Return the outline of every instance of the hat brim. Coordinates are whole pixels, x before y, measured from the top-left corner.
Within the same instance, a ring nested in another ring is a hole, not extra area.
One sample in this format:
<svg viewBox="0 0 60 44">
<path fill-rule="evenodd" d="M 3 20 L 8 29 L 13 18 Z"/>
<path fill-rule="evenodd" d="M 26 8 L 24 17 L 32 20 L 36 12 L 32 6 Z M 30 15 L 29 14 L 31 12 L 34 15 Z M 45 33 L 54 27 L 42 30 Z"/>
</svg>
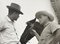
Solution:
<svg viewBox="0 0 60 44">
<path fill-rule="evenodd" d="M 49 13 L 45 11 L 41 11 L 37 12 L 35 16 L 37 19 L 40 18 L 41 15 L 44 15 L 49 17 L 50 21 L 53 21 L 54 19 L 54 17 Z"/>
<path fill-rule="evenodd" d="M 22 14 L 24 13 L 19 10 L 10 6 L 7 6 L 8 9 L 12 9 L 18 12 L 18 13 L 24 15 Z"/>
</svg>

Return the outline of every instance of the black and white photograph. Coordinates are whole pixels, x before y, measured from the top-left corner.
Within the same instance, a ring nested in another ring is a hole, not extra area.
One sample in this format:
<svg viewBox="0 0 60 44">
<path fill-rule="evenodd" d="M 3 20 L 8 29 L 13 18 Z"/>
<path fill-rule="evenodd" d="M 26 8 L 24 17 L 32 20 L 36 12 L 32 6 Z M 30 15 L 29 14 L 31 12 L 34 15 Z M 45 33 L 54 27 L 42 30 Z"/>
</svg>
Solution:
<svg viewBox="0 0 60 44">
<path fill-rule="evenodd" d="M 60 44 L 60 0 L 0 0 L 0 44 Z"/>
</svg>

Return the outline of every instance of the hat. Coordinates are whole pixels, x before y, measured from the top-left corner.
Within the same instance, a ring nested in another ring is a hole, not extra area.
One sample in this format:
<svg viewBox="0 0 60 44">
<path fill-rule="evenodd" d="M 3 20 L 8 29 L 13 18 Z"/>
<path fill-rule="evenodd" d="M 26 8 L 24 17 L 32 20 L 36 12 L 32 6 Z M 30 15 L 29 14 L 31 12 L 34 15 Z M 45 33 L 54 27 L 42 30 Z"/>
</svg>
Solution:
<svg viewBox="0 0 60 44">
<path fill-rule="evenodd" d="M 11 6 L 7 6 L 8 9 L 12 9 L 23 15 L 24 14 L 20 11 L 21 7 L 17 4 L 15 3 L 11 3 Z"/>
<path fill-rule="evenodd" d="M 45 11 L 38 11 L 35 16 L 37 19 L 40 18 L 41 15 L 49 16 L 48 17 L 50 20 L 51 21 L 55 20 L 54 19 L 54 17 L 49 13 Z"/>
</svg>

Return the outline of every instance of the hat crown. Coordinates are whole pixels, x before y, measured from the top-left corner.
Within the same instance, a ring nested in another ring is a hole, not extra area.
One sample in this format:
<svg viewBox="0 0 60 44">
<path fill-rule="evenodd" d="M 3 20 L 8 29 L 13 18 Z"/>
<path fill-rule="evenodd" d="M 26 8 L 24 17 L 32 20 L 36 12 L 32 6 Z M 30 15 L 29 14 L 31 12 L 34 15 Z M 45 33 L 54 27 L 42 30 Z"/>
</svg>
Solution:
<svg viewBox="0 0 60 44">
<path fill-rule="evenodd" d="M 11 3 L 11 5 L 6 7 L 9 9 L 12 9 L 18 12 L 18 13 L 23 15 L 23 12 L 21 12 L 21 8 L 20 5 L 19 5 L 15 3 Z"/>
<path fill-rule="evenodd" d="M 20 10 L 20 6 L 18 4 L 12 3 L 11 2 L 11 7 L 16 8 L 14 9 Z"/>
</svg>

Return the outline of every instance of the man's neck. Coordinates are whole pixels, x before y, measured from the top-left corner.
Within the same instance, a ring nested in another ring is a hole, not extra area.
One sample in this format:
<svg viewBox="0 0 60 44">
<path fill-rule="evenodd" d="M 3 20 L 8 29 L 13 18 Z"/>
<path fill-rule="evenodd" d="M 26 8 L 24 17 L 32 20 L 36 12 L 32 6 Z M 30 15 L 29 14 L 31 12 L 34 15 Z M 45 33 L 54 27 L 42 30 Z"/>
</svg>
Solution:
<svg viewBox="0 0 60 44">
<path fill-rule="evenodd" d="M 46 21 L 44 25 L 45 28 L 49 23 L 51 21 Z"/>
<path fill-rule="evenodd" d="M 11 19 L 10 20 L 14 22 L 13 18 L 9 15 L 7 16 Z"/>
</svg>

